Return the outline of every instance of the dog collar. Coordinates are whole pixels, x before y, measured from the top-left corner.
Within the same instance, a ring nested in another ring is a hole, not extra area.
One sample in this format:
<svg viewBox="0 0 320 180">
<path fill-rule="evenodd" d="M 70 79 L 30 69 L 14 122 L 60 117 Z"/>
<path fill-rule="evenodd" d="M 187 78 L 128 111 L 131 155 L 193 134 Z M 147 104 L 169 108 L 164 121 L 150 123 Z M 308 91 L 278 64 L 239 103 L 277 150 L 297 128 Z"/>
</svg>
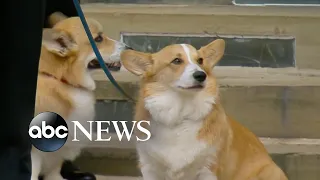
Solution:
<svg viewBox="0 0 320 180">
<path fill-rule="evenodd" d="M 55 79 L 69 86 L 71 86 L 75 88 L 80 88 L 86 90 L 88 89 L 84 87 L 79 85 L 74 85 L 70 83 L 65 79 L 64 78 L 60 79 L 59 79 L 53 75 L 49 73 L 45 72 L 40 72 L 38 73 L 48 77 Z"/>
</svg>

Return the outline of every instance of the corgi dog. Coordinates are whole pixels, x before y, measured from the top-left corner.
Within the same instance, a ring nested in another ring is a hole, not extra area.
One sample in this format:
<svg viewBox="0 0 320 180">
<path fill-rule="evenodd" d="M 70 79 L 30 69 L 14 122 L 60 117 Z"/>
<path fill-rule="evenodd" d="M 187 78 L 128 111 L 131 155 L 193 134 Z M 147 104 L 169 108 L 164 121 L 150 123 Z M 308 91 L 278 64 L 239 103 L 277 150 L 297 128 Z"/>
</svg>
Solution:
<svg viewBox="0 0 320 180">
<path fill-rule="evenodd" d="M 122 65 L 130 72 L 141 77 L 140 91 L 134 117 L 135 121 L 145 120 L 150 122 L 148 129 L 151 133 L 151 138 L 145 142 L 137 141 L 137 151 L 139 158 L 139 166 L 144 180 L 287 180 L 286 175 L 272 160 L 264 146 L 254 134 L 227 115 L 221 103 L 217 81 L 212 70 L 223 56 L 225 49 L 225 41 L 220 38 L 197 50 L 193 46 L 186 44 L 178 44 L 170 45 L 153 54 L 140 52 L 132 50 L 125 50 L 121 55 Z"/>
<path fill-rule="evenodd" d="M 53 27 L 49 29 L 44 29 L 43 32 L 41 52 L 39 63 L 35 110 L 35 115 L 46 111 L 58 113 L 67 123 L 69 129 L 68 140 L 65 145 L 55 152 L 43 152 L 33 147 L 31 152 L 32 164 L 32 180 L 38 180 L 38 176 L 43 176 L 44 180 L 62 180 L 60 173 L 61 167 L 64 160 L 74 160 L 80 153 L 82 145 L 74 146 L 70 146 L 73 137 L 71 121 L 77 121 L 89 130 L 86 126 L 87 122 L 94 120 L 95 112 L 94 106 L 95 102 L 94 91 L 96 87 L 95 81 L 91 76 L 92 70 L 100 67 L 90 44 L 79 17 L 74 17 L 68 18 L 60 13 L 53 13 L 50 17 Z M 101 24 L 95 20 L 87 18 L 87 22 L 99 50 L 106 63 L 120 62 L 120 55 L 123 50 L 131 48 L 122 43 L 108 38 L 103 32 L 103 28 Z"/>
</svg>

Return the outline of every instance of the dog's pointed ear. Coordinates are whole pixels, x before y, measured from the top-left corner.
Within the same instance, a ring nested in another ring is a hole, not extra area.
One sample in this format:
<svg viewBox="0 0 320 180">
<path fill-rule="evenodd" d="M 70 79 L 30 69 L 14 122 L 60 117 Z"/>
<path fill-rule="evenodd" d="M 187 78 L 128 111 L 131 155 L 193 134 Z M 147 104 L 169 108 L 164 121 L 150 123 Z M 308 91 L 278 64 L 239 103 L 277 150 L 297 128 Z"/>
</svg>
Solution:
<svg viewBox="0 0 320 180">
<path fill-rule="evenodd" d="M 126 50 L 121 53 L 121 61 L 124 67 L 129 71 L 138 76 L 140 76 L 147 72 L 150 67 L 151 69 L 151 67 L 153 63 L 151 54 L 147 53 L 140 52 L 132 50 Z"/>
<path fill-rule="evenodd" d="M 203 58 L 204 62 L 203 62 L 205 67 L 207 67 L 211 69 L 221 60 L 224 54 L 225 50 L 225 41 L 222 39 L 216 39 L 207 45 L 203 47 L 202 47 L 198 50 L 200 54 L 200 56 Z"/>
<path fill-rule="evenodd" d="M 51 14 L 48 18 L 48 23 L 50 27 L 52 27 L 58 23 L 59 22 L 68 18 L 67 16 L 60 12 L 55 12 Z"/>
<path fill-rule="evenodd" d="M 78 51 L 78 46 L 76 42 L 73 39 L 70 34 L 64 31 L 55 29 L 50 29 L 48 28 L 43 30 L 42 43 L 43 46 L 49 51 L 61 57 L 65 57 L 70 55 L 73 54 Z"/>
</svg>

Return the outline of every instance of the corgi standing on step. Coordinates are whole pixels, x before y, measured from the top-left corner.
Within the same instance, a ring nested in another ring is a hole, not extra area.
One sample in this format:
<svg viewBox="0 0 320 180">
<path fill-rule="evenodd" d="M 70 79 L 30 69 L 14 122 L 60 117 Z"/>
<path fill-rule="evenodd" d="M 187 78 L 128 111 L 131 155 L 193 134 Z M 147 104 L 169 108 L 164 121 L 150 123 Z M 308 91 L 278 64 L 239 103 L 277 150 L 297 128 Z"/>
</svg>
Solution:
<svg viewBox="0 0 320 180">
<path fill-rule="evenodd" d="M 225 40 L 219 39 L 197 50 L 193 46 L 185 44 L 176 44 L 168 46 L 156 53 L 152 54 L 127 50 L 122 53 L 121 58 L 124 67 L 131 72 L 141 77 L 141 82 L 139 98 L 136 106 L 135 121 L 146 120 L 150 121 L 151 138 L 144 142 L 137 142 L 137 149 L 141 171 L 144 180 L 287 180 L 285 174 L 273 161 L 263 145 L 255 135 L 247 129 L 227 116 L 220 101 L 218 85 L 212 70 L 223 56 L 225 48 Z"/>
<path fill-rule="evenodd" d="M 35 111 L 35 115 L 48 111 L 57 113 L 65 119 L 69 127 L 68 140 L 64 146 L 55 152 L 43 152 L 33 147 L 31 152 L 32 164 L 32 180 L 38 180 L 38 176 L 43 176 L 45 180 L 62 180 L 60 173 L 61 167 L 64 160 L 73 160 L 79 155 L 82 146 L 80 142 L 75 142 L 77 146 L 69 146 L 73 137 L 71 121 L 79 121 L 88 131 L 87 122 L 94 120 L 95 112 L 94 103 L 95 105 L 94 91 L 96 87 L 95 82 L 91 76 L 92 69 L 99 68 L 96 58 L 83 27 L 82 23 L 78 17 L 66 18 L 62 13 L 54 13 L 50 18 L 54 26 L 52 29 L 44 29 L 43 33 L 41 54 L 39 64 Z M 98 22 L 92 19 L 87 19 L 88 25 L 100 52 L 106 63 L 120 62 L 120 55 L 122 51 L 129 48 L 125 44 L 116 41 L 109 38 L 104 35 L 102 25 Z"/>
</svg>

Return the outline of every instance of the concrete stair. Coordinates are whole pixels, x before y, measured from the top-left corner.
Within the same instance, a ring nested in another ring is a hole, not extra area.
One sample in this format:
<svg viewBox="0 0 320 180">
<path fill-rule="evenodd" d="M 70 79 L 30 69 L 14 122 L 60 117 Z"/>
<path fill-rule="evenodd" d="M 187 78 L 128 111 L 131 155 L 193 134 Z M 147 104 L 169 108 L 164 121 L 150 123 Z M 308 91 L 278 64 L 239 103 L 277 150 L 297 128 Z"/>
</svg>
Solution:
<svg viewBox="0 0 320 180">
<path fill-rule="evenodd" d="M 221 79 L 223 99 L 226 109 L 244 125 L 250 129 L 259 136 L 274 160 L 285 172 L 288 176 L 290 180 L 320 180 L 320 121 L 319 116 L 320 98 L 319 94 L 320 86 L 320 72 L 311 70 L 299 70 L 291 69 L 283 70 L 245 68 L 233 70 L 237 72 L 230 77 L 229 76 L 231 68 L 217 68 L 217 76 Z M 129 142 L 125 140 L 121 142 L 117 141 L 113 133 L 111 142 L 93 142 L 84 150 L 82 154 L 75 162 L 84 170 L 90 171 L 98 174 L 97 180 L 138 180 L 142 179 L 139 169 L 137 167 L 137 159 L 133 141 Z M 95 76 L 98 86 L 96 93 L 97 100 L 100 105 L 97 109 L 100 120 L 131 120 L 132 105 L 117 92 L 105 78 L 104 74 L 98 72 Z M 114 73 L 115 77 L 127 92 L 131 92 L 132 97 L 138 91 L 137 78 L 127 73 Z M 236 74 L 243 75 L 236 78 Z"/>
<path fill-rule="evenodd" d="M 284 171 L 288 176 L 290 180 L 320 180 L 320 121 L 319 117 L 320 101 L 320 71 L 311 69 L 281 68 L 254 68 L 232 67 L 216 67 L 215 71 L 221 87 L 222 102 L 228 114 L 255 133 L 263 143 L 274 160 Z M 120 142 L 114 136 L 110 142 L 94 142 L 87 147 L 79 158 L 75 161 L 82 169 L 93 172 L 99 175 L 98 180 L 130 180 L 140 179 L 141 175 L 137 165 L 137 157 L 134 146 L 135 142 L 124 141 Z M 131 121 L 132 117 L 133 105 L 116 90 L 101 71 L 98 71 L 93 74 L 97 84 L 96 96 L 97 102 L 97 120 L 102 120 L 106 121 L 119 120 Z M 138 78 L 127 72 L 112 73 L 118 82 L 131 96 L 135 97 L 139 89 Z"/>
<path fill-rule="evenodd" d="M 293 68 L 259 68 L 237 67 L 216 67 L 214 71 L 217 77 L 220 87 L 221 101 L 227 113 L 260 137 L 285 138 L 308 138 L 315 139 L 320 138 L 320 120 L 319 116 L 320 102 L 320 71 L 310 69 L 304 70 Z M 128 101 L 107 79 L 105 75 L 102 71 L 97 70 L 92 73 L 97 83 L 97 88 L 95 92 L 97 103 L 97 120 L 121 120 L 132 121 L 133 104 Z M 139 78 L 131 73 L 127 72 L 114 72 L 112 74 L 122 88 L 133 97 L 135 98 L 139 89 Z"/>
<path fill-rule="evenodd" d="M 80 157 L 76 160 L 76 164 L 80 166 L 81 168 L 98 174 L 98 180 L 137 180 L 142 178 L 139 170 L 137 167 L 137 158 L 134 146 L 134 142 L 123 141 L 119 143 L 114 134 L 111 136 L 113 140 L 109 142 L 93 142 L 85 149 Z M 274 160 L 285 172 L 288 176 L 290 180 L 319 180 L 320 174 L 320 140 L 318 139 L 270 138 L 259 138 L 263 143 Z"/>
<path fill-rule="evenodd" d="M 137 177 L 121 176 L 109 176 L 97 175 L 96 178 L 97 176 L 97 180 L 142 180 L 142 179 L 141 177 Z"/>
</svg>

